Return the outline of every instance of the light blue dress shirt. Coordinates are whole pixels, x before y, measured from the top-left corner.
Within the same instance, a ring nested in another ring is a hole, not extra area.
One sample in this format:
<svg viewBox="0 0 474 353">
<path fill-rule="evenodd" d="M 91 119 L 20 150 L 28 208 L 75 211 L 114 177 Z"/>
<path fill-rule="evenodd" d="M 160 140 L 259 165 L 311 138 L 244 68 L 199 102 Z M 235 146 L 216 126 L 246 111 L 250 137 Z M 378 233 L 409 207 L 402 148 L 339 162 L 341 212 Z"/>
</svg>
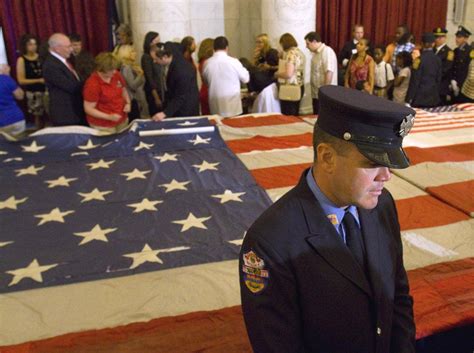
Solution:
<svg viewBox="0 0 474 353">
<path fill-rule="evenodd" d="M 334 226 L 336 230 L 341 236 L 345 244 L 346 242 L 345 231 L 342 225 L 342 221 L 346 211 L 350 212 L 354 217 L 359 227 L 360 227 L 360 223 L 357 208 L 352 205 L 346 208 L 342 208 L 335 205 L 325 196 L 317 184 L 312 174 L 312 169 L 311 167 L 307 174 L 306 179 L 308 185 L 310 189 L 313 193 L 316 199 L 320 204 L 325 214 L 329 220 Z"/>
</svg>

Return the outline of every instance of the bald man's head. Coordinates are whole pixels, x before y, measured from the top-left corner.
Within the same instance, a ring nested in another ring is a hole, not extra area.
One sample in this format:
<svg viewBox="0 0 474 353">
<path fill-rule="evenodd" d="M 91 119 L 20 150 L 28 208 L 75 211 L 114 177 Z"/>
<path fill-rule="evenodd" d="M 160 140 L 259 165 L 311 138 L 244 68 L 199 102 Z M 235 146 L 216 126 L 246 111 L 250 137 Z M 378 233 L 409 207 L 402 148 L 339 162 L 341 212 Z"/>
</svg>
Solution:
<svg viewBox="0 0 474 353">
<path fill-rule="evenodd" d="M 71 55 L 72 50 L 72 46 L 69 37 L 61 33 L 56 33 L 52 35 L 51 35 L 48 41 L 49 49 L 62 57 L 66 59 Z"/>
</svg>

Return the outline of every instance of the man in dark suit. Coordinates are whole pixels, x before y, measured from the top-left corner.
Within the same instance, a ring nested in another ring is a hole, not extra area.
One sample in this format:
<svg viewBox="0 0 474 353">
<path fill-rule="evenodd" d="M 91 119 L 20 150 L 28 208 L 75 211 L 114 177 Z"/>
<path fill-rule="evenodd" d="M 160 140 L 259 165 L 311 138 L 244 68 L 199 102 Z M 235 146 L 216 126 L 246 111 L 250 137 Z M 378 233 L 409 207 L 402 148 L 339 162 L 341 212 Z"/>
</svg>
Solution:
<svg viewBox="0 0 474 353">
<path fill-rule="evenodd" d="M 72 50 L 71 42 L 66 35 L 59 33 L 55 33 L 49 39 L 49 52 L 43 64 L 43 74 L 49 93 L 49 115 L 54 126 L 71 125 L 85 125 L 85 120 L 83 107 L 82 90 L 82 84 L 77 73 L 71 64 L 66 60 L 70 57 Z"/>
<path fill-rule="evenodd" d="M 168 70 L 166 80 L 167 91 L 166 92 L 165 107 L 163 111 L 155 114 L 152 119 L 159 121 L 167 117 L 176 117 L 195 116 L 199 115 L 199 92 L 197 84 L 196 68 L 188 61 L 184 58 L 180 44 L 176 43 L 168 42 L 164 44 L 159 43 L 156 48 L 151 50 L 151 55 L 155 62 L 163 66 L 168 65 Z"/>
<path fill-rule="evenodd" d="M 455 39 L 457 47 L 454 51 L 454 61 L 452 71 L 452 75 L 451 84 L 454 95 L 456 98 L 458 96 L 460 91 L 467 76 L 469 66 L 470 62 L 474 57 L 474 49 L 468 43 L 469 37 L 472 33 L 464 27 L 459 25 L 458 30 L 455 34 Z"/>
<path fill-rule="evenodd" d="M 435 40 L 434 34 L 430 32 L 422 35 L 422 51 L 420 57 L 415 59 L 413 66 L 413 71 L 408 90 L 406 101 L 410 103 L 412 107 L 434 107 L 441 104 L 440 95 L 440 87 L 442 75 L 442 66 L 441 59 L 434 53 L 433 48 Z"/>
<path fill-rule="evenodd" d="M 274 204 L 252 225 L 243 241 L 239 262 L 242 307 L 248 334 L 255 353 L 363 353 L 415 353 L 415 327 L 413 317 L 413 304 L 403 263 L 400 229 L 393 198 L 383 186 L 390 178 L 390 168 L 406 168 L 409 162 L 402 148 L 402 141 L 413 125 L 415 111 L 402 105 L 357 91 L 338 86 L 324 86 L 319 90 L 320 106 L 319 116 L 314 132 L 313 143 L 315 154 L 313 167 L 303 172 L 298 185 Z"/>
<path fill-rule="evenodd" d="M 451 99 L 449 87 L 451 78 L 451 71 L 453 64 L 454 57 L 454 53 L 451 49 L 446 43 L 448 30 L 444 28 L 439 27 L 432 30 L 435 37 L 435 46 L 434 50 L 436 55 L 441 59 L 442 65 L 442 75 L 440 87 L 440 96 L 441 104 L 444 105 L 451 103 Z"/>
<path fill-rule="evenodd" d="M 364 28 L 362 24 L 355 24 L 352 28 L 352 39 L 344 44 L 344 45 L 338 56 L 338 62 L 340 66 L 338 72 L 339 72 L 338 77 L 338 84 L 342 86 L 344 85 L 344 74 L 347 67 L 348 63 L 352 56 L 357 53 L 356 46 L 359 41 L 364 37 Z"/>
</svg>

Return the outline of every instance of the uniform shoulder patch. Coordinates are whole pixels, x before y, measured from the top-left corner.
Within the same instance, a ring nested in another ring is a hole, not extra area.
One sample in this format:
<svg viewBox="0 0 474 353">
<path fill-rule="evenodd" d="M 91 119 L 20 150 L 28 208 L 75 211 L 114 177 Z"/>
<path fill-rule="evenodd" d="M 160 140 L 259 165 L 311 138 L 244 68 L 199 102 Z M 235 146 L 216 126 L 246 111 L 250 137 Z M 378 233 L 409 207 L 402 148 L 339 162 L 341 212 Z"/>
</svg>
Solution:
<svg viewBox="0 0 474 353">
<path fill-rule="evenodd" d="M 447 56 L 447 60 L 449 61 L 453 61 L 454 59 L 454 52 L 451 50 L 449 50 Z"/>
<path fill-rule="evenodd" d="M 256 294 L 260 293 L 267 287 L 269 279 L 269 271 L 265 269 L 265 264 L 264 260 L 259 257 L 253 250 L 243 254 L 243 261 L 242 268 L 243 280 L 247 288 L 251 293 Z"/>
</svg>

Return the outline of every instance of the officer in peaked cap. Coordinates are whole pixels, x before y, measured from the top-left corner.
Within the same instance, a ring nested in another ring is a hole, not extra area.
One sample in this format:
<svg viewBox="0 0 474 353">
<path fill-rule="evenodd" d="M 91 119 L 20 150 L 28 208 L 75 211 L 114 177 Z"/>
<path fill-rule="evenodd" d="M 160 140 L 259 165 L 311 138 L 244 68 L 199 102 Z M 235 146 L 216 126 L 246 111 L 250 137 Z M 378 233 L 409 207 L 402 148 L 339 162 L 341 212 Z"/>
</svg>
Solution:
<svg viewBox="0 0 474 353">
<path fill-rule="evenodd" d="M 442 76 L 441 80 L 439 93 L 441 102 L 441 105 L 445 105 L 451 103 L 451 97 L 449 88 L 451 77 L 451 72 L 453 64 L 454 57 L 454 53 L 451 49 L 447 44 L 447 35 L 448 31 L 444 28 L 438 27 L 432 30 L 435 37 L 435 44 L 434 51 L 437 57 L 441 59 L 442 67 Z"/>
<path fill-rule="evenodd" d="M 458 26 L 458 30 L 455 34 L 455 39 L 457 47 L 454 51 L 454 61 L 452 71 L 451 82 L 451 86 L 455 97 L 457 97 L 467 76 L 469 66 L 470 62 L 474 57 L 474 50 L 468 43 L 468 39 L 471 34 L 469 30 L 462 26 Z"/>
<path fill-rule="evenodd" d="M 422 48 L 421 55 L 415 59 L 418 64 L 413 66 L 413 72 L 409 84 L 409 88 L 407 93 L 406 100 L 408 102 L 414 107 L 433 107 L 441 105 L 440 94 L 440 87 L 442 76 L 442 63 L 440 58 L 436 56 L 433 50 L 435 39 L 434 34 L 430 32 L 422 34 Z"/>
<path fill-rule="evenodd" d="M 315 155 L 312 167 L 304 171 L 297 185 L 262 214 L 249 229 L 242 245 L 239 264 L 242 307 L 247 330 L 254 353 L 283 352 L 324 352 L 341 353 L 354 352 L 375 353 L 400 352 L 415 353 L 415 327 L 413 317 L 413 304 L 403 263 L 399 224 L 393 198 L 383 186 L 390 178 L 390 168 L 406 168 L 410 164 L 401 144 L 415 122 L 415 111 L 402 105 L 358 91 L 338 86 L 322 86 L 319 91 L 320 105 L 319 117 L 314 130 L 313 144 Z"/>
</svg>

